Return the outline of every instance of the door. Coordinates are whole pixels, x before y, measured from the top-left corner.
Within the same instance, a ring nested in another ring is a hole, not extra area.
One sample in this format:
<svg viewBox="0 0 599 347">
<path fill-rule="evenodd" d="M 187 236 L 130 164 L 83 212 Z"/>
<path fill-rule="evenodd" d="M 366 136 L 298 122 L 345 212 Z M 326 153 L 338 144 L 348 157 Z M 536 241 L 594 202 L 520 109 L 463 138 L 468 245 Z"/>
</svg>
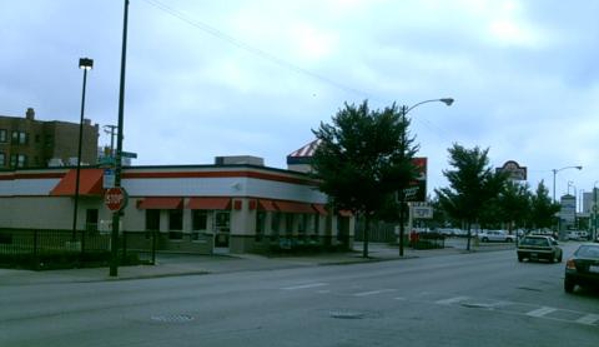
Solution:
<svg viewBox="0 0 599 347">
<path fill-rule="evenodd" d="M 230 237 L 230 211 L 215 211 L 214 219 L 214 253 L 229 253 Z"/>
</svg>

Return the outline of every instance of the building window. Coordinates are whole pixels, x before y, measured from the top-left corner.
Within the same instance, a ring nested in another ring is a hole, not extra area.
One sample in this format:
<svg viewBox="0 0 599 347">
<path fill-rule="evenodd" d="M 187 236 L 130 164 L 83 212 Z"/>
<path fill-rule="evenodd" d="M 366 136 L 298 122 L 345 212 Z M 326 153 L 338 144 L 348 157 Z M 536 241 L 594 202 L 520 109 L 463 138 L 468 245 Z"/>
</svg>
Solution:
<svg viewBox="0 0 599 347">
<path fill-rule="evenodd" d="M 0 152 L 0 167 L 4 167 L 6 164 L 6 157 L 5 153 Z"/>
<path fill-rule="evenodd" d="M 279 236 L 281 215 L 282 214 L 275 212 L 272 213 L 271 222 L 271 239 L 273 240 L 277 240 Z"/>
<path fill-rule="evenodd" d="M 13 131 L 12 134 L 11 143 L 13 144 L 17 144 L 24 145 L 28 143 L 28 137 L 27 133 L 20 131 Z"/>
<path fill-rule="evenodd" d="M 11 154 L 10 161 L 10 166 L 13 168 L 21 168 L 26 167 L 27 163 L 27 156 L 22 154 Z"/>
<path fill-rule="evenodd" d="M 220 211 L 215 213 L 215 228 L 217 232 L 221 232 L 221 233 L 230 231 L 230 212 L 224 212 Z"/>
<path fill-rule="evenodd" d="M 169 220 L 169 239 L 176 240 L 181 240 L 183 236 L 183 210 L 178 209 L 168 210 Z"/>
<path fill-rule="evenodd" d="M 146 230 L 151 231 L 159 231 L 160 229 L 160 210 L 151 209 L 147 209 L 149 210 L 146 210 Z"/>
<path fill-rule="evenodd" d="M 99 216 L 98 209 L 87 209 L 86 212 L 86 231 L 98 231 L 98 224 Z"/>
<path fill-rule="evenodd" d="M 288 236 L 291 236 L 293 232 L 294 228 L 294 214 L 290 213 L 286 213 L 285 216 L 285 231 Z"/>
<path fill-rule="evenodd" d="M 7 130 L 5 129 L 0 129 L 0 143 L 6 143 L 7 141 Z"/>
<path fill-rule="evenodd" d="M 208 230 L 208 211 L 204 210 L 192 210 L 192 232 L 191 236 L 192 240 L 198 240 L 200 232 L 204 230 L 204 232 Z"/>
<path fill-rule="evenodd" d="M 259 242 L 262 241 L 264 233 L 265 233 L 266 225 L 266 212 L 264 211 L 258 211 L 256 215 L 256 224 L 255 241 Z"/>
</svg>

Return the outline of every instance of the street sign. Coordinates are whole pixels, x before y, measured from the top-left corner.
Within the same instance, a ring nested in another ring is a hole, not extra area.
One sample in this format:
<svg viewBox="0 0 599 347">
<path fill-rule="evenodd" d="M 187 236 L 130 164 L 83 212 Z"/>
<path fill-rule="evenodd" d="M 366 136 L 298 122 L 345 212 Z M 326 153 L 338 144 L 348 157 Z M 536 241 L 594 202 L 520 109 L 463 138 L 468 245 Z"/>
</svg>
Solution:
<svg viewBox="0 0 599 347">
<path fill-rule="evenodd" d="M 109 189 L 114 187 L 115 183 L 115 173 L 114 169 L 104 169 L 103 182 L 103 188 L 105 189 Z"/>
<path fill-rule="evenodd" d="M 122 150 L 121 155 L 123 158 L 127 158 L 136 159 L 137 157 L 137 153 L 123 151 Z"/>
<path fill-rule="evenodd" d="M 104 201 L 105 204 L 109 210 L 116 213 L 122 210 L 126 206 L 128 201 L 128 197 L 126 192 L 124 188 L 120 187 L 115 187 L 107 190 L 105 194 Z"/>
</svg>

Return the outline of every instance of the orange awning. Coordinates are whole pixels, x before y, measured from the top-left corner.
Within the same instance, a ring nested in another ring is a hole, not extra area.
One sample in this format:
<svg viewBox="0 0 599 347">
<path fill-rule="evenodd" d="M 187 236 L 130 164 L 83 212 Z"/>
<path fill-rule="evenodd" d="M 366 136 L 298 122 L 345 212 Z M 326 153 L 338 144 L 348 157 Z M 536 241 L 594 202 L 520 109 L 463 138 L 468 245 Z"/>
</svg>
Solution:
<svg viewBox="0 0 599 347">
<path fill-rule="evenodd" d="M 226 210 L 230 209 L 231 198 L 222 197 L 194 197 L 190 199 L 187 205 L 187 209 L 202 210 Z"/>
<path fill-rule="evenodd" d="M 278 211 L 274 204 L 275 203 L 271 200 L 258 199 L 258 209 L 260 210 L 272 212 L 276 212 Z"/>
<path fill-rule="evenodd" d="M 342 217 L 352 217 L 353 215 L 351 211 L 347 210 L 339 210 L 339 215 Z"/>
<path fill-rule="evenodd" d="M 183 204 L 183 199 L 179 197 L 151 197 L 149 198 L 145 198 L 142 200 L 138 201 L 137 208 L 140 209 L 166 209 L 164 210 L 173 209 L 181 209 Z"/>
<path fill-rule="evenodd" d="M 103 193 L 103 169 L 95 169 L 83 168 L 80 170 L 79 185 L 79 195 L 94 195 L 101 196 Z M 71 169 L 65 174 L 57 185 L 51 190 L 50 195 L 55 196 L 74 196 L 75 192 L 77 175 L 77 169 Z"/>
<path fill-rule="evenodd" d="M 276 201 L 274 203 L 277 208 L 280 212 L 293 213 L 308 213 L 312 214 L 316 212 L 315 211 L 311 206 L 310 204 L 294 202 L 288 202 Z"/>
<path fill-rule="evenodd" d="M 326 216 L 328 215 L 328 213 L 326 209 L 325 205 L 321 204 L 312 204 L 313 208 L 321 215 Z"/>
</svg>

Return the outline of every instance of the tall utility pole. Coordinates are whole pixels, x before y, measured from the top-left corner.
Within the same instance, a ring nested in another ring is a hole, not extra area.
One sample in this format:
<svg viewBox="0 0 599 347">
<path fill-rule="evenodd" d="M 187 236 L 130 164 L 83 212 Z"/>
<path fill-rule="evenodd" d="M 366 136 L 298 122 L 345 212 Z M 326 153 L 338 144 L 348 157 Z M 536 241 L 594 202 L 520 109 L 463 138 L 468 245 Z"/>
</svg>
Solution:
<svg viewBox="0 0 599 347">
<path fill-rule="evenodd" d="M 124 111 L 125 87 L 126 56 L 127 40 L 127 34 L 128 12 L 129 0 L 124 0 L 124 16 L 121 64 L 119 101 L 118 116 L 118 123 L 117 146 L 115 160 L 115 187 L 120 189 L 121 185 L 122 158 Z M 118 247 L 119 227 L 121 212 L 119 211 L 113 213 L 112 223 L 111 244 L 111 254 L 110 269 L 109 276 L 118 276 Z"/>
<path fill-rule="evenodd" d="M 117 134 L 116 130 L 119 128 L 115 125 L 104 125 L 105 131 L 108 134 L 110 134 L 110 157 L 112 158 L 114 155 L 114 138 Z"/>
</svg>

